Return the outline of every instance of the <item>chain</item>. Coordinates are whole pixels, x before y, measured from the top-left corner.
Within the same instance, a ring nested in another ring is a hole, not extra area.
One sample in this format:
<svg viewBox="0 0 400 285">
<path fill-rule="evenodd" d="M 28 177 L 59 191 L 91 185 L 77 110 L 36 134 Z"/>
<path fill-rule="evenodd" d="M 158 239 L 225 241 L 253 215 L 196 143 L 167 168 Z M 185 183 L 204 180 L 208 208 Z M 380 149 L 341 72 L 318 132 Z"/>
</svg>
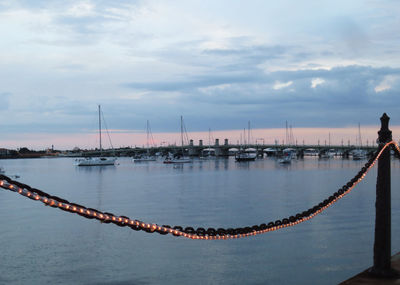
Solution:
<svg viewBox="0 0 400 285">
<path fill-rule="evenodd" d="M 380 147 L 375 153 L 354 177 L 337 191 L 320 203 L 313 207 L 307 210 L 292 216 L 278 220 L 251 226 L 235 228 L 217 228 L 206 228 L 200 227 L 196 229 L 192 227 L 171 226 L 167 225 L 160 225 L 144 222 L 124 216 L 118 216 L 111 213 L 101 211 L 76 204 L 55 196 L 52 196 L 38 189 L 33 188 L 28 185 L 15 181 L 4 175 L 0 175 L 0 187 L 20 194 L 35 201 L 39 201 L 48 206 L 77 214 L 89 219 L 96 219 L 104 223 L 112 223 L 121 227 L 129 227 L 136 231 L 142 230 L 149 233 L 156 232 L 163 235 L 170 234 L 192 239 L 211 240 L 217 240 L 234 239 L 252 236 L 278 230 L 283 228 L 290 227 L 309 220 L 324 211 L 346 195 L 365 177 L 367 173 L 374 165 L 382 153 L 388 146 L 393 145 L 393 149 L 400 155 L 400 148 L 393 140 Z"/>
</svg>

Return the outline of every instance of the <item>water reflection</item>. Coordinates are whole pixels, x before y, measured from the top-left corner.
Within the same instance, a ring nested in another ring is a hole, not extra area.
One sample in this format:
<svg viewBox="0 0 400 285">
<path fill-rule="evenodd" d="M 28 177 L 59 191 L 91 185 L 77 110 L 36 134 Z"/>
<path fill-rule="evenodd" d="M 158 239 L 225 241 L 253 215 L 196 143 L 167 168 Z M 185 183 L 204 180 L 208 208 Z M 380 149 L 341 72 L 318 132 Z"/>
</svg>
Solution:
<svg viewBox="0 0 400 285">
<path fill-rule="evenodd" d="M 115 165 L 104 165 L 102 166 L 75 166 L 75 169 L 78 171 L 86 172 L 101 173 L 105 171 L 108 171 L 112 169 L 112 170 L 116 170 L 117 166 Z"/>
<path fill-rule="evenodd" d="M 52 284 L 54 274 L 70 278 L 56 280 L 63 284 L 117 283 L 126 280 L 145 280 L 148 284 L 173 283 L 206 283 L 204 278 L 215 284 L 249 283 L 270 284 L 336 284 L 370 266 L 371 256 L 376 170 L 372 170 L 357 188 L 321 215 L 298 226 L 252 238 L 222 242 L 202 242 L 135 231 L 86 219 L 36 203 L 10 192 L 0 192 L 1 244 L 6 244 L 2 252 L 3 265 L 0 269 L 0 283 L 15 284 L 27 283 Z M 172 225 L 214 227 L 237 227 L 263 223 L 289 216 L 307 209 L 327 198 L 360 169 L 365 162 L 339 159 L 323 160 L 312 158 L 293 160 L 290 165 L 278 164 L 274 158 L 259 159 L 253 162 L 238 163 L 233 159 L 196 160 L 190 165 L 166 165 L 159 161 L 135 164 L 129 159 L 120 158 L 118 166 L 74 167 L 69 159 L 2 161 L 4 168 L 21 173 L 24 182 L 55 195 L 86 206 L 145 221 Z M 397 207 L 400 203 L 400 191 L 392 191 L 393 225 L 399 224 L 400 212 Z M 396 251 L 400 242 L 400 228 L 393 227 L 393 244 Z M 400 186 L 399 175 L 392 175 L 392 190 Z M 400 162 L 396 160 L 392 162 L 394 172 L 400 169 Z M 32 259 L 37 266 L 31 270 Z"/>
</svg>

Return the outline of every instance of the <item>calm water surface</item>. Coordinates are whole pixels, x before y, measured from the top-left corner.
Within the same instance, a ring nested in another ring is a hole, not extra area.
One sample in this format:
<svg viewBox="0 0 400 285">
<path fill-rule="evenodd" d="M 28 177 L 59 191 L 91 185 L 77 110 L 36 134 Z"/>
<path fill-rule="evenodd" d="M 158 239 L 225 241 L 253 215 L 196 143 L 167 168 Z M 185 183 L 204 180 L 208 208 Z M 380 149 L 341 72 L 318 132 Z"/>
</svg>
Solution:
<svg viewBox="0 0 400 285">
<path fill-rule="evenodd" d="M 194 241 L 168 235 L 150 234 L 82 218 L 41 204 L 11 192 L 0 190 L 0 242 L 1 246 L 0 284 L 233 284 L 336 284 L 371 266 L 375 215 L 374 211 L 376 172 L 375 167 L 360 184 L 347 196 L 323 213 L 310 221 L 282 230 L 244 239 L 221 241 Z M 20 174 L 19 181 L 79 204 L 148 222 L 195 227 L 239 227 L 263 223 L 290 216 L 307 209 L 324 200 L 355 175 L 365 162 L 338 159 L 320 160 L 311 158 L 295 161 L 290 166 L 284 166 L 269 158 L 248 163 L 235 163 L 232 158 L 206 161 L 196 161 L 192 164 L 176 167 L 158 162 L 134 164 L 127 158 L 120 158 L 118 166 L 96 167 L 75 167 L 72 158 L 55 159 L 1 160 L 0 164 L 5 168 L 8 175 Z M 400 197 L 399 160 L 392 163 L 392 253 L 400 251 Z"/>
</svg>

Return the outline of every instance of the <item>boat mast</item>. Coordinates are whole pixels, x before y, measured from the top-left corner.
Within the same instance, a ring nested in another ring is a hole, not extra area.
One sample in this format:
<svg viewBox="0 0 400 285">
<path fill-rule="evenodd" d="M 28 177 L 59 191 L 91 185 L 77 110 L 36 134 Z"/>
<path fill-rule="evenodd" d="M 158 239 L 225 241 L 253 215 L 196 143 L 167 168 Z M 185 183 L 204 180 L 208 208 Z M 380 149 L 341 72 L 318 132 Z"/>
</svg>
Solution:
<svg viewBox="0 0 400 285">
<path fill-rule="evenodd" d="M 358 137 L 359 141 L 359 145 L 361 149 L 362 146 L 361 135 L 360 127 L 360 123 L 358 123 L 359 139 Z"/>
<path fill-rule="evenodd" d="M 250 121 L 248 121 L 248 144 L 250 147 Z"/>
<path fill-rule="evenodd" d="M 329 133 L 329 142 L 328 143 L 330 148 L 331 143 L 331 139 L 330 132 Z"/>
<path fill-rule="evenodd" d="M 182 156 L 184 155 L 183 144 L 183 117 L 181 114 L 181 142 L 182 152 Z"/>
<path fill-rule="evenodd" d="M 99 138 L 100 154 L 101 157 L 102 153 L 102 142 L 101 138 L 102 140 L 101 135 L 101 108 L 99 104 L 98 106 L 99 122 Z"/>
<path fill-rule="evenodd" d="M 209 127 L 208 140 L 208 146 L 210 152 L 210 142 L 211 134 L 211 130 Z"/>
<path fill-rule="evenodd" d="M 147 134 L 147 140 L 146 144 L 147 148 L 147 152 L 149 155 L 149 120 L 147 120 L 146 128 Z"/>
<path fill-rule="evenodd" d="M 246 130 L 244 127 L 243 132 L 243 149 L 247 148 L 246 147 Z"/>
<path fill-rule="evenodd" d="M 286 141 L 286 145 L 289 145 L 289 132 L 288 127 L 288 123 L 286 120 L 286 139 L 285 137 Z"/>
</svg>

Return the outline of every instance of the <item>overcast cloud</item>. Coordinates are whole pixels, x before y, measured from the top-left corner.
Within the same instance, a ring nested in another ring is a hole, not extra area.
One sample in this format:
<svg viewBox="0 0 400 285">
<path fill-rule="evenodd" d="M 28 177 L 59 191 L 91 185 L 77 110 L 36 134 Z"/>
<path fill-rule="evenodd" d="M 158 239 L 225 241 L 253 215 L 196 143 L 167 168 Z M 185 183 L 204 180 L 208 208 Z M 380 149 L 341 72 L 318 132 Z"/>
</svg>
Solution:
<svg viewBox="0 0 400 285">
<path fill-rule="evenodd" d="M 392 118 L 391 124 L 400 124 L 399 108 L 400 90 L 400 7 L 397 1 L 282 1 L 278 3 L 259 1 L 124 1 L 0 1 L 0 127 L 3 133 L 72 133 L 87 132 L 96 116 L 97 104 L 102 104 L 109 128 L 124 130 L 142 130 L 146 120 L 150 119 L 154 132 L 178 131 L 179 116 L 183 115 L 191 131 L 242 129 L 249 120 L 258 128 L 282 127 L 287 119 L 297 127 L 339 127 L 360 124 L 376 124 L 379 116 L 386 111 Z"/>
</svg>

